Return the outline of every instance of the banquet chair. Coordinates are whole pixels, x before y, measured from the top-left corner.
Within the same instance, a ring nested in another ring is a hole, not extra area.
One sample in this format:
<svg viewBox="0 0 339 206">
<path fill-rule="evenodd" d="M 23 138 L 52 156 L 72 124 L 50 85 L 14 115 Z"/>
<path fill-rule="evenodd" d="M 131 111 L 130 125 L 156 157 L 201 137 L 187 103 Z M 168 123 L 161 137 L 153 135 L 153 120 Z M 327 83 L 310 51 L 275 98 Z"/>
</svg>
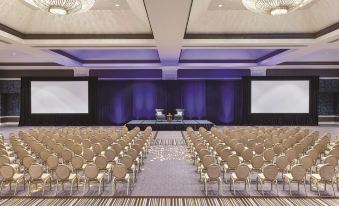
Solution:
<svg viewBox="0 0 339 206">
<path fill-rule="evenodd" d="M 235 183 L 238 182 L 244 182 L 245 184 L 245 191 L 247 188 L 247 184 L 248 184 L 250 188 L 250 168 L 246 164 L 242 164 L 238 165 L 235 171 L 231 174 L 230 189 L 231 190 L 233 184 L 233 192 L 235 195 Z"/>
<path fill-rule="evenodd" d="M 44 173 L 43 170 L 43 166 L 40 164 L 35 163 L 31 165 L 28 172 L 29 172 L 28 187 L 28 194 L 31 195 L 31 185 L 34 184 L 35 184 L 37 189 L 37 183 L 42 183 L 42 188 L 43 190 L 42 195 L 44 195 L 45 187 L 46 183 L 49 182 L 50 184 L 50 191 L 52 187 L 51 183 L 52 183 L 51 175 L 48 173 Z"/>
<path fill-rule="evenodd" d="M 207 183 L 210 182 L 217 182 L 218 184 L 218 191 L 220 196 L 222 193 L 222 180 L 220 176 L 221 176 L 221 169 L 219 165 L 217 164 L 211 164 L 207 166 L 206 172 L 202 177 L 204 184 L 205 193 L 206 197 L 208 193 L 207 187 Z"/>
<path fill-rule="evenodd" d="M 2 178 L 0 188 L 0 195 L 4 184 L 9 184 L 10 186 L 10 191 L 11 189 L 11 184 L 15 182 L 15 186 L 14 195 L 16 195 L 17 187 L 18 183 L 23 182 L 25 182 L 24 178 L 24 174 L 18 173 L 16 169 L 11 165 L 9 164 L 5 164 L 0 167 L 0 175 Z M 25 189 L 25 186 L 24 187 Z"/>
<path fill-rule="evenodd" d="M 275 184 L 277 192 L 277 196 L 278 194 L 278 188 L 277 181 L 278 169 L 276 165 L 274 164 L 268 164 L 263 168 L 263 172 L 258 174 L 257 179 L 257 191 L 258 189 L 258 182 L 260 183 L 261 187 L 262 195 L 264 195 L 263 188 L 264 183 L 266 182 L 270 182 L 271 184 L 271 191 L 272 189 L 273 182 Z"/>
<path fill-rule="evenodd" d="M 291 194 L 291 186 L 290 184 L 293 182 L 297 182 L 298 184 L 298 193 L 299 191 L 299 187 L 300 183 L 303 183 L 304 185 L 304 189 L 306 194 L 306 169 L 300 164 L 295 164 L 297 165 L 293 165 L 291 169 L 291 172 L 289 173 L 284 174 L 283 189 L 284 190 L 285 181 L 287 181 L 289 185 L 289 190 L 290 196 Z"/>
<path fill-rule="evenodd" d="M 56 169 L 55 173 L 56 173 L 57 180 L 56 185 L 56 195 L 58 192 L 58 186 L 60 182 L 62 186 L 62 190 L 64 190 L 64 183 L 66 182 L 70 182 L 71 184 L 70 195 L 72 195 L 74 181 L 77 179 L 77 176 L 74 172 L 73 174 L 71 170 L 68 165 L 62 164 L 60 164 Z"/>
<path fill-rule="evenodd" d="M 114 196 L 116 189 L 116 184 L 119 182 L 126 182 L 127 184 L 127 188 L 126 192 L 128 196 L 129 195 L 130 187 L 130 176 L 127 171 L 127 167 L 123 164 L 121 163 L 117 163 L 117 164 L 113 166 L 112 173 L 113 173 L 112 186 L 112 191 Z"/>
<path fill-rule="evenodd" d="M 74 155 L 72 158 L 71 163 L 73 171 L 74 173 L 75 171 L 77 183 L 77 188 L 78 190 L 79 180 L 79 173 L 84 170 L 85 165 L 85 161 L 82 157 L 78 155 Z"/>
<path fill-rule="evenodd" d="M 101 185 L 104 191 L 104 173 L 100 173 L 98 167 L 93 163 L 89 163 L 91 164 L 87 164 L 84 169 L 84 183 L 83 194 L 85 194 L 86 187 L 86 183 L 88 185 L 88 189 L 90 189 L 90 182 L 98 182 L 99 184 L 99 189 L 98 194 L 102 193 L 101 192 Z"/>
<path fill-rule="evenodd" d="M 311 191 L 312 189 L 312 184 L 316 184 L 316 185 L 319 197 L 320 196 L 319 185 L 319 183 L 324 183 L 325 185 L 325 192 L 327 183 L 329 183 L 332 185 L 333 193 L 334 197 L 335 195 L 334 183 L 334 179 L 336 174 L 335 167 L 329 164 L 324 164 L 326 165 L 322 165 L 319 169 L 319 173 L 313 174 L 311 175 L 310 186 Z"/>
</svg>

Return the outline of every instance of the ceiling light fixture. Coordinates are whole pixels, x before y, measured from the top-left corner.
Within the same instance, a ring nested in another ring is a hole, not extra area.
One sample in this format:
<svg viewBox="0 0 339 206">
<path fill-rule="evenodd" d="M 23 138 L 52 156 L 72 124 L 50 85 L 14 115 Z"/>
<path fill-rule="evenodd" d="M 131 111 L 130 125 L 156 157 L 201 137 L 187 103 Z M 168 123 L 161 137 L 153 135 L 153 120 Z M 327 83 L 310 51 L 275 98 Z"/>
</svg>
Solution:
<svg viewBox="0 0 339 206">
<path fill-rule="evenodd" d="M 65 15 L 74 13 L 78 13 L 87 11 L 92 8 L 95 2 L 95 0 L 24 0 L 28 3 L 42 10 L 58 15 Z"/>
<path fill-rule="evenodd" d="M 302 7 L 308 4 L 314 0 L 242 0 L 243 5 L 249 10 L 258 13 L 266 14 L 274 16 L 286 14 L 297 9 Z"/>
<path fill-rule="evenodd" d="M 220 8 L 224 6 L 221 4 L 218 5 L 219 9 Z"/>
<path fill-rule="evenodd" d="M 116 7 L 120 7 L 120 4 L 115 4 Z"/>
</svg>

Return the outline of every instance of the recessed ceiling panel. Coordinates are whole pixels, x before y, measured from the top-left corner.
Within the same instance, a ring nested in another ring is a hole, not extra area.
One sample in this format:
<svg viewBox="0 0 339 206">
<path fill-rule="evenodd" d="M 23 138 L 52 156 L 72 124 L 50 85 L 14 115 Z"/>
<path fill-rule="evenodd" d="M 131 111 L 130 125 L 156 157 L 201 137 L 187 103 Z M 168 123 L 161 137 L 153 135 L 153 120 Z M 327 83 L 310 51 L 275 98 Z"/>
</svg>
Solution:
<svg viewBox="0 0 339 206">
<path fill-rule="evenodd" d="M 50 13 L 37 9 L 31 6 L 23 0 L 0 0 L 0 23 L 25 34 L 152 34 L 144 5 L 143 0 L 97 0 L 93 8 L 87 12 L 62 16 L 50 14 Z"/>
<path fill-rule="evenodd" d="M 65 52 L 79 59 L 84 60 L 159 60 L 159 56 L 157 50 L 155 49 L 126 49 L 104 50 L 89 50 L 83 49 L 85 50 L 62 50 Z"/>
<path fill-rule="evenodd" d="M 186 33 L 189 34 L 245 34 L 252 33 L 256 34 L 261 33 L 313 33 L 339 22 L 339 0 L 316 0 L 308 6 L 290 13 L 286 15 L 276 16 L 265 15 L 252 12 L 248 10 L 242 5 L 241 0 L 193 0 L 191 11 Z"/>
<path fill-rule="evenodd" d="M 181 60 L 202 60 L 200 59 L 207 60 L 255 60 L 265 56 L 275 51 L 276 50 L 270 49 L 183 49 L 181 53 Z"/>
</svg>

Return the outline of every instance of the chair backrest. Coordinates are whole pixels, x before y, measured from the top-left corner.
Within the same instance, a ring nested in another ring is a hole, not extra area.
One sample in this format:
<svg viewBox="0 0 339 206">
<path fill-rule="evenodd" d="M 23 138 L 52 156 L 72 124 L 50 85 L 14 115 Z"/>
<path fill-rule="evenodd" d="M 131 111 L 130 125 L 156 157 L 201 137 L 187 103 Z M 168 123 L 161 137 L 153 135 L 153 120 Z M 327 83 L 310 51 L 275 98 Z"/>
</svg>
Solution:
<svg viewBox="0 0 339 206">
<path fill-rule="evenodd" d="M 248 148 L 244 150 L 241 155 L 242 156 L 244 161 L 247 162 L 248 162 L 253 158 L 254 154 L 253 150 Z"/>
<path fill-rule="evenodd" d="M 79 144 L 75 143 L 72 148 L 72 152 L 73 150 L 74 154 L 79 155 L 81 155 L 82 151 L 82 146 Z"/>
<path fill-rule="evenodd" d="M 99 171 L 97 166 L 95 165 L 97 164 L 91 163 L 89 165 L 88 163 L 84 169 L 84 174 L 87 179 L 92 180 L 96 178 L 97 178 Z"/>
<path fill-rule="evenodd" d="M 25 169 L 29 169 L 31 165 L 35 162 L 35 160 L 32 156 L 28 155 L 26 155 L 25 157 L 24 155 L 23 161 L 22 161 L 25 168 Z"/>
<path fill-rule="evenodd" d="M 84 148 L 83 152 L 83 156 L 85 160 L 89 162 L 92 161 L 93 161 L 94 156 L 95 156 L 93 151 L 92 150 L 88 148 Z"/>
<path fill-rule="evenodd" d="M 259 155 L 263 153 L 264 149 L 264 145 L 262 143 L 258 143 L 254 146 L 254 150 L 257 155 Z"/>
<path fill-rule="evenodd" d="M 8 164 L 4 164 L 6 165 L 2 165 L 0 168 L 0 174 L 5 180 L 10 179 L 12 179 L 15 173 L 15 169 L 13 168 L 14 167 Z"/>
<path fill-rule="evenodd" d="M 245 164 L 242 164 L 238 165 L 235 171 L 235 173 L 238 179 L 243 180 L 247 178 L 248 178 L 248 177 L 250 173 L 250 168 Z"/>
<path fill-rule="evenodd" d="M 324 180 L 328 181 L 332 180 L 335 175 L 336 171 L 335 173 L 335 167 L 329 164 L 324 164 L 326 165 L 321 166 L 319 170 L 319 174 L 322 180 Z"/>
<path fill-rule="evenodd" d="M 337 158 L 333 155 L 328 155 L 330 156 L 326 156 L 323 162 L 324 164 L 328 164 L 335 167 L 338 165 L 338 161 Z"/>
<path fill-rule="evenodd" d="M 210 179 L 211 180 L 215 180 L 219 178 L 221 174 L 221 170 L 219 166 L 220 165 L 214 164 L 209 164 L 211 165 L 207 166 L 207 174 Z"/>
<path fill-rule="evenodd" d="M 125 178 L 125 177 L 127 173 L 127 169 L 126 165 L 122 164 L 123 163 L 119 163 L 115 165 L 114 166 L 112 170 L 114 178 L 115 176 L 117 179 L 121 179 Z"/>
<path fill-rule="evenodd" d="M 104 153 L 104 154 L 106 157 L 108 161 L 109 162 L 113 162 L 114 160 L 117 155 L 115 151 L 116 150 L 110 149 L 106 149 Z"/>
<path fill-rule="evenodd" d="M 296 154 L 294 149 L 292 148 L 288 149 L 285 153 L 285 154 L 287 158 L 288 162 L 290 162 L 296 158 Z"/>
<path fill-rule="evenodd" d="M 274 164 L 270 164 L 266 165 L 263 169 L 263 173 L 266 179 L 269 180 L 275 180 L 278 174 L 278 169 L 276 165 Z"/>
<path fill-rule="evenodd" d="M 92 145 L 92 148 L 95 155 L 97 155 L 101 154 L 101 153 L 103 149 L 102 150 L 102 145 L 100 143 L 96 143 Z"/>
<path fill-rule="evenodd" d="M 53 154 L 51 155 L 47 158 L 47 165 L 49 169 L 56 169 L 59 163 L 59 160 L 57 156 Z"/>
<path fill-rule="evenodd" d="M 71 161 L 73 154 L 73 152 L 69 149 L 64 149 L 62 153 L 62 157 L 64 161 L 68 162 Z"/>
<path fill-rule="evenodd" d="M 63 164 L 60 164 L 56 169 L 56 175 L 58 179 L 63 180 L 68 180 L 69 177 L 71 173 L 71 171 L 69 167 Z"/>
<path fill-rule="evenodd" d="M 4 155 L 1 155 L 0 158 L 0 166 L 7 164 L 10 164 L 10 160 L 8 156 Z"/>
<path fill-rule="evenodd" d="M 299 181 L 300 181 L 304 179 L 306 174 L 306 169 L 302 166 L 304 165 L 299 164 L 295 164 L 297 165 L 292 166 L 291 173 L 294 180 Z"/>
<path fill-rule="evenodd" d="M 235 169 L 240 163 L 239 157 L 238 156 L 233 154 L 234 155 L 230 155 L 227 159 L 227 166 L 231 169 Z"/>
<path fill-rule="evenodd" d="M 273 149 L 272 148 L 268 148 L 270 149 L 266 149 L 263 153 L 263 156 L 266 162 L 267 161 L 272 161 L 274 158 L 275 154 Z"/>
<path fill-rule="evenodd" d="M 131 156 L 133 160 L 136 160 L 138 156 L 138 153 L 135 149 L 131 148 L 125 153 L 130 156 Z"/>
<path fill-rule="evenodd" d="M 41 150 L 41 151 L 39 155 L 42 161 L 45 162 L 46 162 L 48 158 L 51 153 L 48 149 L 45 149 Z"/>
<path fill-rule="evenodd" d="M 227 161 L 227 158 L 231 155 L 231 151 L 229 149 L 225 148 L 223 149 L 222 149 L 219 155 L 223 161 Z"/>
<path fill-rule="evenodd" d="M 128 155 L 125 155 L 121 158 L 120 162 L 126 166 L 128 168 L 129 168 L 133 165 L 133 161 L 132 157 Z"/>
<path fill-rule="evenodd" d="M 311 157 L 309 155 L 305 155 L 301 157 L 300 160 L 300 164 L 304 165 L 303 166 L 306 170 L 310 169 L 313 165 L 313 161 Z"/>
<path fill-rule="evenodd" d="M 30 177 L 34 180 L 40 179 L 43 173 L 43 166 L 39 164 L 35 163 L 33 164 L 29 167 L 29 168 L 28 172 Z"/>
<path fill-rule="evenodd" d="M 74 169 L 78 169 L 76 170 L 82 169 L 83 165 L 84 165 L 84 161 L 83 157 L 82 157 L 78 155 L 74 155 L 72 158 L 71 163 Z"/>
<path fill-rule="evenodd" d="M 252 167 L 253 165 L 253 169 L 261 169 L 264 164 L 264 160 L 262 156 L 260 155 L 256 155 L 252 158 L 251 163 Z"/>
<path fill-rule="evenodd" d="M 107 158 L 103 155 L 99 155 L 95 157 L 95 163 L 97 166 L 99 170 L 107 169 L 106 168 L 108 163 Z"/>
<path fill-rule="evenodd" d="M 278 144 L 275 144 L 273 148 L 275 155 L 279 155 L 282 154 L 283 150 L 284 150 L 281 144 L 280 143 L 276 143 Z"/>
<path fill-rule="evenodd" d="M 204 167 L 208 167 L 210 165 L 214 163 L 214 157 L 211 155 L 205 155 L 204 157 L 203 155 L 202 161 L 202 165 L 203 163 Z"/>
</svg>

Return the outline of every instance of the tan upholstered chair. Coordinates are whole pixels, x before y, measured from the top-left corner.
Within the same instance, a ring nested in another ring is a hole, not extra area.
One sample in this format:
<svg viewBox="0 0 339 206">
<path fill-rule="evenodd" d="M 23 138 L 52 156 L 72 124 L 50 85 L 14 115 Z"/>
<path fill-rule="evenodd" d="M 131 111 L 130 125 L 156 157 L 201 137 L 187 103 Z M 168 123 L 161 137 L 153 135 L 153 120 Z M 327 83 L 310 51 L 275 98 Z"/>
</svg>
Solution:
<svg viewBox="0 0 339 206">
<path fill-rule="evenodd" d="M 285 178 L 283 177 L 286 172 L 287 172 L 289 163 L 286 156 L 285 155 L 281 155 L 277 157 L 275 163 L 277 167 L 279 172 L 281 172 L 282 178 L 283 179 Z"/>
<path fill-rule="evenodd" d="M 73 152 L 69 149 L 64 149 L 62 152 L 62 156 L 61 154 L 63 161 L 64 164 L 69 164 L 71 161 L 73 156 Z"/>
<path fill-rule="evenodd" d="M 7 164 L 11 165 L 17 172 L 19 169 L 19 164 L 17 164 L 13 163 L 13 162 L 10 157 L 9 157 L 5 155 L 0 155 L 0 167 L 3 165 L 7 165 Z"/>
<path fill-rule="evenodd" d="M 233 184 L 233 191 L 235 195 L 235 183 L 240 181 L 245 183 L 245 191 L 247 188 L 247 184 L 248 184 L 250 188 L 250 168 L 246 164 L 242 164 L 238 165 L 235 171 L 235 172 L 232 173 L 231 177 L 230 186 L 230 190 Z"/>
<path fill-rule="evenodd" d="M 198 168 L 198 172 L 200 175 L 200 179 L 202 182 L 202 178 L 205 173 L 206 173 L 207 169 L 208 166 L 215 163 L 215 159 L 214 159 L 213 155 L 204 155 L 206 156 L 202 157 L 202 162 Z"/>
<path fill-rule="evenodd" d="M 126 166 L 127 170 L 128 173 L 132 173 L 133 177 L 132 175 L 132 182 L 135 183 L 136 177 L 136 169 L 135 165 L 131 156 L 127 155 L 123 155 L 121 159 L 120 158 L 120 162 Z"/>
<path fill-rule="evenodd" d="M 276 186 L 277 194 L 278 196 L 278 188 L 277 181 L 278 169 L 276 165 L 274 164 L 268 164 L 270 165 L 266 165 L 263 169 L 263 173 L 259 173 L 257 177 L 257 191 L 258 189 L 258 182 L 260 183 L 261 187 L 262 195 L 264 195 L 263 190 L 263 186 L 265 182 L 270 182 L 271 184 L 271 191 L 272 189 L 272 185 L 275 184 Z"/>
<path fill-rule="evenodd" d="M 83 157 L 87 163 L 89 163 L 93 162 L 93 160 L 95 156 L 94 152 L 90 149 L 88 148 L 84 148 L 83 151 Z"/>
<path fill-rule="evenodd" d="M 326 189 L 326 184 L 329 183 L 332 185 L 333 193 L 334 197 L 335 195 L 335 191 L 334 187 L 336 171 L 335 173 L 335 167 L 329 164 L 326 164 L 319 167 L 319 173 L 315 174 L 312 174 L 311 177 L 310 189 L 312 189 L 312 184 L 316 184 L 316 185 L 319 197 L 320 196 L 319 185 L 319 183 L 324 183 L 325 185 L 325 191 Z"/>
<path fill-rule="evenodd" d="M 240 163 L 240 160 L 238 156 L 234 154 L 235 155 L 231 155 L 227 158 L 226 162 L 223 167 L 224 171 L 223 176 L 223 180 L 225 180 L 225 177 L 228 172 L 232 172 L 236 170 L 236 169 Z M 227 182 L 227 181 L 228 180 L 224 181 Z"/>
<path fill-rule="evenodd" d="M 275 156 L 274 150 L 271 148 L 267 149 L 263 152 L 263 155 L 265 162 L 270 163 L 272 163 Z"/>
<path fill-rule="evenodd" d="M 50 184 L 50 190 L 52 186 L 51 185 L 52 180 L 51 179 L 51 175 L 48 173 L 44 173 L 43 170 L 43 166 L 39 164 L 36 163 L 31 165 L 28 172 L 29 172 L 29 177 L 30 177 L 28 181 L 28 194 L 31 195 L 31 185 L 34 184 L 37 186 L 38 183 L 42 183 L 43 184 L 42 187 L 43 191 L 42 194 L 44 195 L 45 186 L 48 181 Z"/>
<path fill-rule="evenodd" d="M 48 171 L 51 175 L 53 179 L 53 176 L 57 167 L 58 167 L 59 163 L 59 158 L 55 155 L 54 154 L 50 155 L 47 159 L 47 165 Z"/>
<path fill-rule="evenodd" d="M 71 184 L 71 188 L 70 195 L 72 195 L 73 186 L 74 182 L 77 178 L 75 173 L 72 173 L 71 168 L 70 170 L 69 166 L 62 164 L 60 164 L 56 169 L 55 173 L 56 173 L 57 180 L 56 189 L 56 194 L 57 194 L 59 182 L 60 183 L 62 184 L 62 190 L 64 190 L 64 183 L 66 182 L 70 182 Z"/>
<path fill-rule="evenodd" d="M 112 164 L 108 162 L 107 158 L 103 155 L 99 155 L 95 157 L 95 161 L 94 161 L 97 166 L 99 170 L 99 172 L 101 172 L 107 175 L 108 176 L 108 180 L 109 182 L 112 175 L 112 169 L 113 165 Z"/>
<path fill-rule="evenodd" d="M 103 189 L 104 192 L 104 173 L 99 173 L 99 170 L 97 166 L 93 163 L 90 163 L 86 165 L 84 169 L 84 186 L 83 193 L 85 193 L 86 185 L 86 184 L 88 185 L 88 189 L 90 189 L 90 182 L 98 182 L 99 184 L 99 189 L 98 194 L 102 193 L 101 192 L 101 185 Z"/>
<path fill-rule="evenodd" d="M 130 177 L 128 173 L 127 172 L 127 168 L 124 164 L 120 163 L 119 163 L 113 166 L 113 168 L 112 173 L 113 171 L 112 187 L 112 191 L 114 196 L 116 189 L 116 184 L 119 182 L 126 182 L 127 184 L 127 192 L 126 190 L 127 195 L 129 195 L 130 187 Z"/>
<path fill-rule="evenodd" d="M 291 185 L 289 185 L 293 182 L 297 182 L 298 184 L 298 193 L 299 191 L 299 187 L 300 183 L 303 183 L 304 185 L 305 193 L 306 195 L 306 169 L 301 164 L 297 164 L 293 166 L 292 165 L 291 172 L 289 173 L 284 174 L 284 178 L 283 187 L 284 190 L 285 181 L 288 182 L 289 186 L 289 191 L 291 196 Z"/>
<path fill-rule="evenodd" d="M 205 193 L 206 197 L 208 193 L 207 187 L 207 183 L 210 182 L 217 182 L 218 184 L 218 191 L 220 196 L 222 193 L 222 184 L 221 173 L 221 169 L 219 165 L 217 164 L 211 164 L 207 166 L 206 172 L 202 177 L 204 184 Z"/>
<path fill-rule="evenodd" d="M 15 169 L 12 165 L 8 164 L 7 164 L 0 166 L 0 174 L 2 178 L 1 182 L 0 191 L 0 195 L 4 184 L 10 184 L 10 190 L 11 188 L 11 184 L 15 182 L 15 186 L 14 195 L 16 195 L 17 187 L 18 183 L 23 182 L 25 182 L 24 178 L 24 174 L 17 173 L 17 169 Z"/>
</svg>

